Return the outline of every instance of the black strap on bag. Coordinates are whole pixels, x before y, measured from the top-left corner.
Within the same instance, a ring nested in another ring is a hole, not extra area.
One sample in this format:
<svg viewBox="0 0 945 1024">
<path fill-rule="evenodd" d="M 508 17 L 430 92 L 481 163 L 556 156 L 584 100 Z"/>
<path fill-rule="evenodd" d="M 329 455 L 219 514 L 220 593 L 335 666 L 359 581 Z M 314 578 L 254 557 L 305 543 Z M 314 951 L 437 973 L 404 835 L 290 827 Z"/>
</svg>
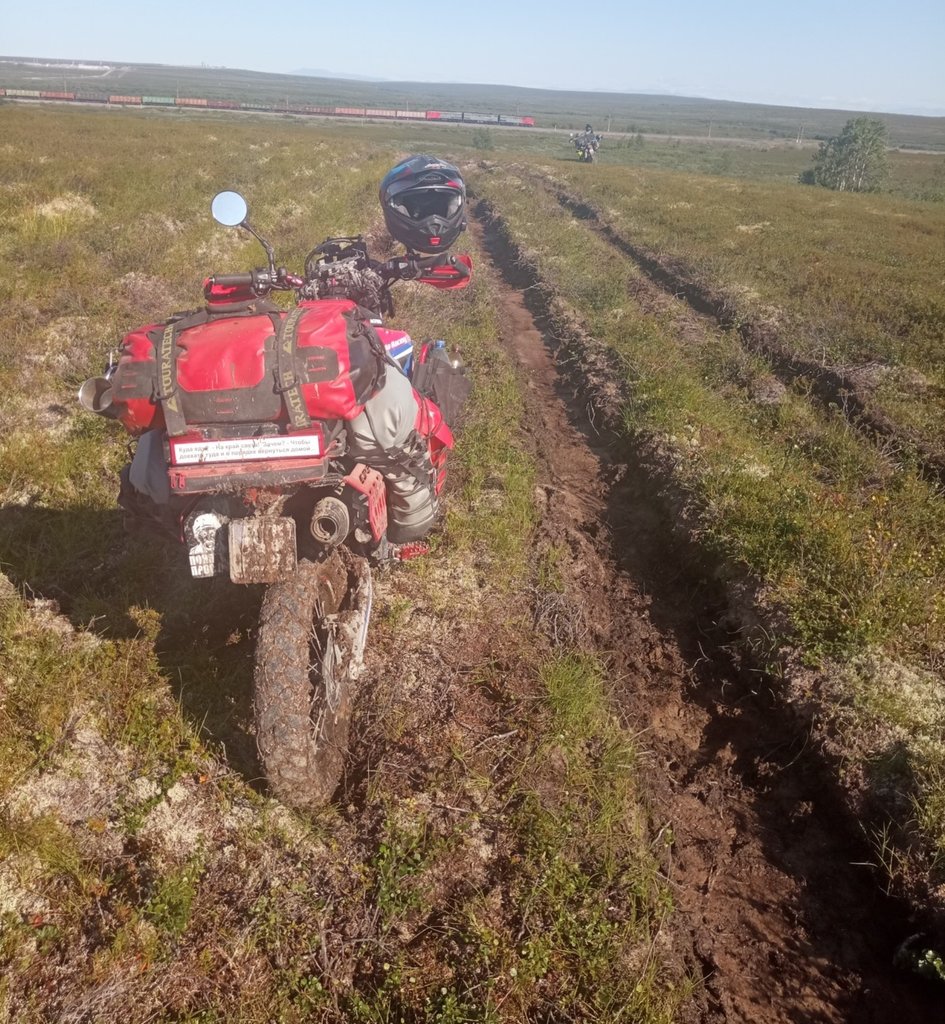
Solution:
<svg viewBox="0 0 945 1024">
<path fill-rule="evenodd" d="M 385 457 L 389 462 L 393 463 L 423 486 L 432 490 L 435 484 L 435 473 L 428 454 L 429 451 L 427 441 L 414 430 L 400 449 L 390 449 L 385 453 Z"/>
<path fill-rule="evenodd" d="M 203 309 L 175 315 L 165 325 L 149 335 L 156 352 L 157 360 L 156 366 L 157 380 L 153 400 L 161 404 L 168 436 L 180 436 L 189 432 L 180 398 L 177 371 L 178 337 L 181 332 L 191 327 L 209 322 L 210 314 Z"/>
<path fill-rule="evenodd" d="M 299 322 L 306 311 L 304 307 L 296 306 L 283 319 L 276 313 L 270 314 L 276 330 L 276 391 L 282 395 L 289 421 L 289 430 L 304 430 L 311 426 L 311 421 L 302 392 L 302 385 L 295 368 L 295 355 Z"/>
<path fill-rule="evenodd" d="M 178 340 L 180 334 L 189 328 L 202 325 L 218 319 L 234 317 L 250 317 L 272 313 L 279 308 L 264 300 L 257 300 L 251 303 L 230 304 L 226 309 L 216 310 L 210 307 L 174 314 L 163 327 L 150 332 L 148 336 L 156 353 L 156 371 L 157 377 L 152 400 L 161 404 L 168 436 L 180 436 L 189 432 L 181 401 L 177 374 Z"/>
</svg>

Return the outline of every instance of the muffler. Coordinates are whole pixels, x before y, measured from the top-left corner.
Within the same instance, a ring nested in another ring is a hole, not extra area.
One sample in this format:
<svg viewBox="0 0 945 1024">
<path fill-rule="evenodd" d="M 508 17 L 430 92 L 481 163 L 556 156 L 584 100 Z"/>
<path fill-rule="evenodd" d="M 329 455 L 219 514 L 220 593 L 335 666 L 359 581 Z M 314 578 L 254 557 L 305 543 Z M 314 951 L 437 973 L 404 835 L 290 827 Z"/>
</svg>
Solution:
<svg viewBox="0 0 945 1024">
<path fill-rule="evenodd" d="M 78 399 L 81 406 L 88 411 L 105 416 L 116 417 L 118 413 L 113 404 L 112 382 L 103 376 L 87 379 L 81 386 L 78 393 Z"/>
<path fill-rule="evenodd" d="M 350 531 L 351 526 L 349 510 L 343 501 L 336 497 L 330 495 L 320 499 L 313 509 L 310 524 L 310 531 L 313 538 L 319 543 L 329 547 L 334 547 L 342 543 Z"/>
</svg>

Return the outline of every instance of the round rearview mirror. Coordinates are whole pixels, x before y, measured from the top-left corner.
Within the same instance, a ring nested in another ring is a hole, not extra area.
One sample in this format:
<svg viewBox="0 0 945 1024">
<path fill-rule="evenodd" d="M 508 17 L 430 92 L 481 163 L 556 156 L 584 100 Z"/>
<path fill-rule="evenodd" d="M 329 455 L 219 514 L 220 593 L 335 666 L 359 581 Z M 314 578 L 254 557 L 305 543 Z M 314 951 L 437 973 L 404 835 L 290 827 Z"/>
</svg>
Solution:
<svg viewBox="0 0 945 1024">
<path fill-rule="evenodd" d="M 239 193 L 232 191 L 222 191 L 213 198 L 211 206 L 212 215 L 217 222 L 225 226 L 238 226 L 247 218 L 248 208 L 246 201 Z"/>
</svg>

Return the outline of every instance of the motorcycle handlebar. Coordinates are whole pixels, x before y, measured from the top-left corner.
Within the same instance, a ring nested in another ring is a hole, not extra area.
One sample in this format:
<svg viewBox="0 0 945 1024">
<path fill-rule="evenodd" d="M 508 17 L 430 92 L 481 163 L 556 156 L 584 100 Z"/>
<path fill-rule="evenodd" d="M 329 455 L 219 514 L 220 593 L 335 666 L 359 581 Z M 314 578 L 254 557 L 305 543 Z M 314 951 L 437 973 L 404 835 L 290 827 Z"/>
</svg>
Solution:
<svg viewBox="0 0 945 1024">
<path fill-rule="evenodd" d="M 471 269 L 463 261 L 458 259 L 454 256 L 450 256 L 448 263 L 463 279 L 471 277 Z"/>
<path fill-rule="evenodd" d="M 303 278 L 288 273 L 284 267 L 280 267 L 273 273 L 265 269 L 260 269 L 236 274 L 214 275 L 210 280 L 210 284 L 226 288 L 239 288 L 252 287 L 259 295 L 271 289 L 285 289 L 302 286 L 304 282 Z"/>
<path fill-rule="evenodd" d="M 470 269 L 454 256 L 446 254 L 437 254 L 430 256 L 409 255 L 392 259 L 381 265 L 381 272 L 390 279 L 413 280 L 440 267 L 448 266 L 455 270 L 462 278 L 470 277 Z"/>
<path fill-rule="evenodd" d="M 238 273 L 240 274 L 213 275 L 209 283 L 223 287 L 239 287 L 254 286 L 256 283 L 256 275 L 252 272 Z"/>
</svg>

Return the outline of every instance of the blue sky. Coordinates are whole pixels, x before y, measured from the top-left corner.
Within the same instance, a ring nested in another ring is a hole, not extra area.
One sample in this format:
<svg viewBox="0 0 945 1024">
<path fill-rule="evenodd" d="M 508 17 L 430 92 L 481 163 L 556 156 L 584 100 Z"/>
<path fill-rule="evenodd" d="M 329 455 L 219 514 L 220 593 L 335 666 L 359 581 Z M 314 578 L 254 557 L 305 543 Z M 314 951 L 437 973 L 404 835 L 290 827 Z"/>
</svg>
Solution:
<svg viewBox="0 0 945 1024">
<path fill-rule="evenodd" d="M 547 88 L 658 92 L 780 104 L 945 114 L 945 0 L 899 0 L 895 3 L 845 0 L 787 0 L 778 6 L 745 0 L 675 0 L 670 4 L 583 0 L 432 2 L 425 3 L 367 0 L 343 5 L 327 0 L 268 5 L 246 0 L 159 0 L 146 6 L 106 0 L 81 4 L 52 0 L 30 7 L 17 0 L 0 0 L 0 50 L 3 54 L 179 64 L 206 64 L 279 72 L 308 68 L 420 81 L 486 82 Z"/>
</svg>

